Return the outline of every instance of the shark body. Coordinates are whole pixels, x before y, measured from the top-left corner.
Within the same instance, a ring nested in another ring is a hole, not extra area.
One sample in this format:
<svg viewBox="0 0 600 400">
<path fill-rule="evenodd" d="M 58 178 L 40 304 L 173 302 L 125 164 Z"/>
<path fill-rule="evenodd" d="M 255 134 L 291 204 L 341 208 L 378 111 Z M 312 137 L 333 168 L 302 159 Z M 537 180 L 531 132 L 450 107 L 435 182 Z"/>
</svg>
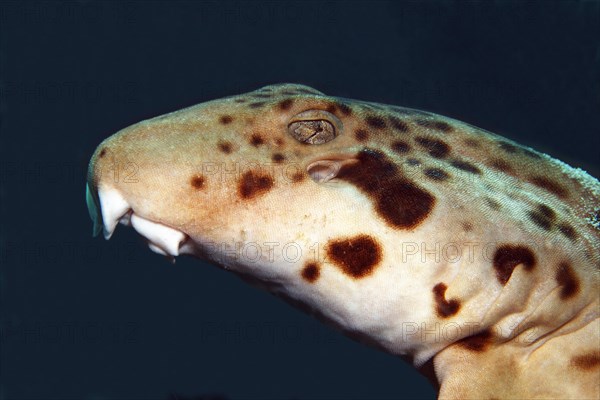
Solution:
<svg viewBox="0 0 600 400">
<path fill-rule="evenodd" d="M 328 96 L 305 85 L 271 85 L 250 93 L 208 102 L 135 124 L 111 136 L 98 147 L 89 165 L 87 200 L 95 231 L 109 239 L 118 223 L 131 226 L 148 239 L 151 250 L 169 257 L 187 254 L 205 258 L 306 309 L 355 338 L 412 361 L 416 367 L 432 372 L 440 390 L 439 398 L 600 398 L 600 182 L 585 172 L 499 136 L 467 124 L 423 111 Z"/>
</svg>

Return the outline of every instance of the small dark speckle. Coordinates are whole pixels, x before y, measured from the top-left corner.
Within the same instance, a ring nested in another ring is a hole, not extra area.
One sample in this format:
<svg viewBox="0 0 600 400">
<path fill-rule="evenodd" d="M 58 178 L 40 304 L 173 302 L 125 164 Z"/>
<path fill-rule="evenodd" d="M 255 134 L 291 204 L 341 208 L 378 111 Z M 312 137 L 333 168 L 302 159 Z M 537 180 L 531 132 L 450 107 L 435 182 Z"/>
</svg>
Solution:
<svg viewBox="0 0 600 400">
<path fill-rule="evenodd" d="M 453 130 L 452 126 L 444 122 L 440 121 L 424 120 L 422 119 L 418 119 L 414 121 L 419 125 L 428 128 L 442 131 L 443 132 L 449 132 Z"/>
<path fill-rule="evenodd" d="M 267 103 L 265 102 L 254 102 L 247 105 L 251 108 L 258 108 L 262 107 Z"/>
<path fill-rule="evenodd" d="M 517 151 L 517 147 L 514 145 L 507 142 L 499 141 L 498 144 L 500 148 L 508 153 L 514 153 Z"/>
<path fill-rule="evenodd" d="M 100 151 L 99 156 L 100 158 L 104 157 L 106 154 L 107 150 L 104 148 Z"/>
<path fill-rule="evenodd" d="M 264 139 L 258 134 L 253 134 L 250 139 L 250 143 L 254 146 L 257 147 L 263 144 L 264 144 Z"/>
<path fill-rule="evenodd" d="M 501 208 L 501 204 L 497 201 L 491 198 L 487 197 L 486 196 L 485 200 L 487 204 L 490 208 L 494 210 L 498 210 Z"/>
<path fill-rule="evenodd" d="M 311 262 L 304 266 L 301 273 L 303 278 L 310 283 L 314 283 L 319 277 L 320 273 L 319 265 L 313 262 Z"/>
<path fill-rule="evenodd" d="M 283 154 L 279 153 L 274 153 L 272 156 L 272 158 L 273 162 L 278 163 L 280 163 L 284 161 L 285 160 L 285 156 Z"/>
<path fill-rule="evenodd" d="M 440 140 L 423 137 L 418 137 L 414 140 L 421 146 L 428 151 L 431 156 L 437 158 L 443 158 L 447 156 L 450 151 L 448 144 Z"/>
<path fill-rule="evenodd" d="M 393 128 L 400 132 L 401 132 L 405 133 L 409 131 L 409 127 L 407 123 L 404 121 L 398 118 L 393 116 L 389 116 L 388 118 Z"/>
<path fill-rule="evenodd" d="M 481 174 L 481 171 L 477 167 L 470 163 L 465 161 L 458 160 L 454 160 L 450 162 L 452 166 L 463 171 L 475 174 Z"/>
<path fill-rule="evenodd" d="M 192 186 L 196 189 L 200 189 L 204 187 L 205 182 L 205 178 L 201 175 L 197 175 L 192 177 L 190 182 Z"/>
<path fill-rule="evenodd" d="M 560 224 L 558 227 L 559 231 L 566 237 L 571 240 L 576 240 L 577 236 L 573 227 L 567 224 Z"/>
<path fill-rule="evenodd" d="M 279 108 L 282 110 L 286 110 L 290 109 L 293 104 L 294 100 L 289 98 L 284 100 L 279 103 Z"/>
<path fill-rule="evenodd" d="M 370 126 L 377 129 L 382 129 L 386 127 L 386 123 L 384 119 L 380 117 L 376 116 L 366 116 L 365 119 L 366 123 Z"/>
<path fill-rule="evenodd" d="M 224 115 L 220 117 L 219 121 L 220 123 L 225 125 L 231 123 L 233 121 L 233 117 L 232 117 L 228 115 Z"/>
<path fill-rule="evenodd" d="M 232 146 L 230 142 L 220 142 L 218 145 L 220 151 L 226 154 L 230 154 L 232 151 Z"/>
<path fill-rule="evenodd" d="M 392 143 L 392 148 L 395 152 L 400 154 L 404 154 L 409 152 L 411 148 L 409 144 L 407 142 L 403 141 L 394 141 L 396 142 Z"/>
<path fill-rule="evenodd" d="M 410 158 L 406 160 L 406 163 L 411 166 L 420 166 L 421 164 L 421 163 L 418 159 Z"/>
<path fill-rule="evenodd" d="M 434 180 L 439 181 L 444 181 L 448 179 L 449 179 L 450 175 L 441 169 L 437 168 L 428 168 L 424 170 L 424 174 L 428 177 Z"/>
</svg>

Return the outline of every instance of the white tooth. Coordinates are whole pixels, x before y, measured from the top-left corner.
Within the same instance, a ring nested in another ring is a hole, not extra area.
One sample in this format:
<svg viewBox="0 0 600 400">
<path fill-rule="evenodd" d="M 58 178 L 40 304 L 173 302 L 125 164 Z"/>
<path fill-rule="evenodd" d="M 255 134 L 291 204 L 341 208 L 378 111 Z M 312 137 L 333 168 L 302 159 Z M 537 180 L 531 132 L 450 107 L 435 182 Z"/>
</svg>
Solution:
<svg viewBox="0 0 600 400">
<path fill-rule="evenodd" d="M 159 247 L 150 242 L 148 242 L 149 249 L 156 253 L 161 255 L 168 256 L 168 254 L 163 250 Z"/>
<path fill-rule="evenodd" d="M 153 246 L 160 249 L 167 253 L 167 255 L 175 256 L 179 255 L 179 250 L 180 244 L 185 240 L 185 235 L 181 232 L 161 224 L 147 220 L 135 214 L 131 214 L 131 223 L 135 230 L 149 240 L 152 243 L 151 250 Z"/>
<path fill-rule="evenodd" d="M 98 193 L 104 228 L 104 235 L 105 239 L 109 239 L 112 235 L 117 224 L 121 218 L 130 208 L 128 204 L 121 194 L 117 190 L 110 188 L 108 189 L 104 188 L 100 188 Z"/>
</svg>

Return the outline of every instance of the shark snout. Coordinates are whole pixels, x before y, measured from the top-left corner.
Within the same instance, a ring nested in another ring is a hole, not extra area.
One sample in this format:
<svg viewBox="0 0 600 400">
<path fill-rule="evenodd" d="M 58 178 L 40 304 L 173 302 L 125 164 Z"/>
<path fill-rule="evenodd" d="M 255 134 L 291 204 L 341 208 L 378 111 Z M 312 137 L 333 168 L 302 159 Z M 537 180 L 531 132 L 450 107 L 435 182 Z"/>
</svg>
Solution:
<svg viewBox="0 0 600 400">
<path fill-rule="evenodd" d="M 179 230 L 153 220 L 142 212 L 142 205 L 146 204 L 144 193 L 144 185 L 136 174 L 142 166 L 134 160 L 128 160 L 119 156 L 120 151 L 114 147 L 110 137 L 95 153 L 90 163 L 86 188 L 86 201 L 90 217 L 93 223 L 93 234 L 97 237 L 101 232 L 106 240 L 110 239 L 119 224 L 132 227 L 146 239 L 151 250 L 162 255 L 173 257 L 179 255 L 181 247 L 187 241 L 188 236 Z"/>
</svg>

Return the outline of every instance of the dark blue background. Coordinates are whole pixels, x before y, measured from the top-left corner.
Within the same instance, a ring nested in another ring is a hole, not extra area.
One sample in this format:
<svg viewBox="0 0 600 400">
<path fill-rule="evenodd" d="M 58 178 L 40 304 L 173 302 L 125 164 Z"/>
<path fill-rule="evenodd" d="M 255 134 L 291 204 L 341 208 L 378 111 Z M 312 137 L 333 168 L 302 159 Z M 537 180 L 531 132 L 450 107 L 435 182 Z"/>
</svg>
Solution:
<svg viewBox="0 0 600 400">
<path fill-rule="evenodd" d="M 165 398 L 174 394 L 193 396 L 214 394 L 234 398 L 435 398 L 435 391 L 412 367 L 397 358 L 357 344 L 275 298 L 249 286 L 232 275 L 187 257 L 172 265 L 149 251 L 133 230 L 120 228 L 109 243 L 93 238 L 84 200 L 84 179 L 88 158 L 102 139 L 132 123 L 193 104 L 254 89 L 269 83 L 296 82 L 311 85 L 328 94 L 420 108 L 457 118 L 534 147 L 598 175 L 600 134 L 600 7 L 598 2 L 312 2 L 302 3 L 168 2 L 80 2 L 60 3 L 2 2 L 0 18 L 1 159 L 0 399 L 67 398 L 99 399 L 128 398 Z"/>
</svg>

